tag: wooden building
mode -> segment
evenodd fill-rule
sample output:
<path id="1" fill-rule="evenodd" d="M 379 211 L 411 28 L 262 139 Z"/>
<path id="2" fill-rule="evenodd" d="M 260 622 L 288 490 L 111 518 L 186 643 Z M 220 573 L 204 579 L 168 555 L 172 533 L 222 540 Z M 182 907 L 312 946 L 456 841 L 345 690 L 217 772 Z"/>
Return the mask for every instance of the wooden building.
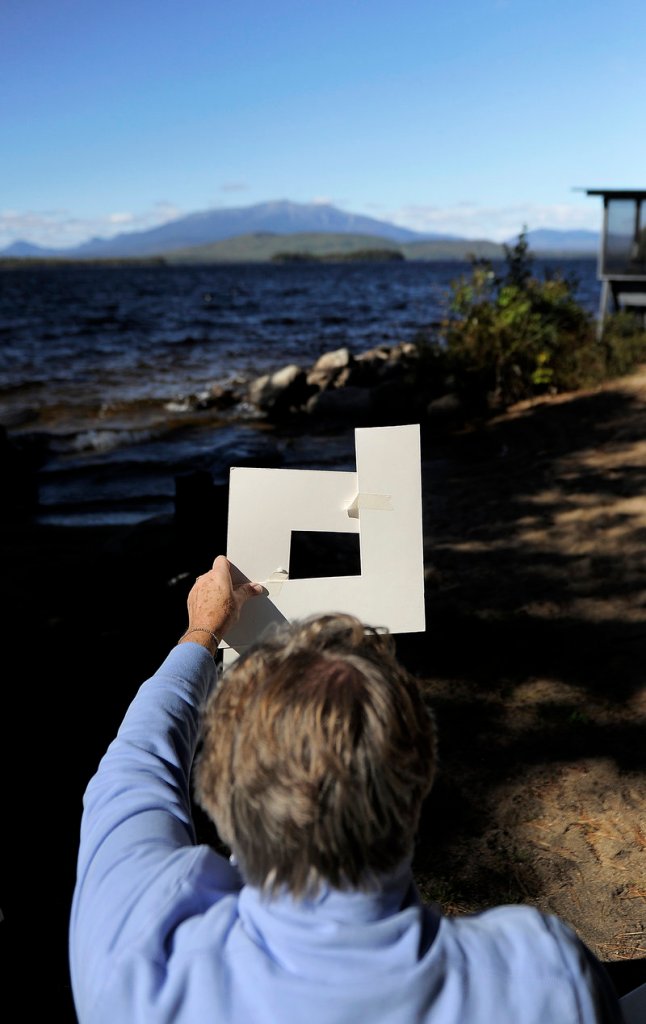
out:
<path id="1" fill-rule="evenodd" d="M 603 197 L 603 223 L 598 264 L 598 276 L 602 283 L 599 317 L 600 328 L 608 311 L 610 300 L 614 311 L 632 309 L 639 312 L 646 324 L 646 190 L 585 189 L 588 195 Z"/>

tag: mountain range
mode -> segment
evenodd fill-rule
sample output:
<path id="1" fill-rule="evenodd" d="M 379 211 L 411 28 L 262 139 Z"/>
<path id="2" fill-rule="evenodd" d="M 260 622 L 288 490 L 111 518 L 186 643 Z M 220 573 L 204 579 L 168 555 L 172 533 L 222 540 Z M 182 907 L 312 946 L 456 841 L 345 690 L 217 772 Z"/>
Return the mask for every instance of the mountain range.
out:
<path id="1" fill-rule="evenodd" d="M 340 210 L 329 204 L 304 204 L 281 200 L 241 207 L 206 210 L 179 217 L 153 229 L 124 232 L 109 238 L 93 238 L 73 248 L 50 249 L 19 240 L 0 251 L 0 258 L 58 258 L 82 260 L 166 257 L 175 254 L 182 260 L 197 259 L 214 260 L 272 258 L 280 251 L 281 237 L 293 236 L 289 248 L 293 251 L 295 236 L 357 236 L 356 252 L 384 242 L 387 249 L 402 248 L 406 258 L 452 258 L 462 258 L 478 246 L 492 256 L 504 253 L 501 245 L 483 240 L 475 240 L 447 234 L 417 232 L 382 220 Z M 554 229 L 540 229 L 526 233 L 532 251 L 572 255 L 595 255 L 598 249 L 599 234 L 591 231 L 561 231 Z M 227 255 L 230 247 L 221 244 L 233 239 L 238 240 L 234 255 Z M 250 246 L 241 245 L 240 239 L 251 239 Z M 262 251 L 256 258 L 248 253 Z M 345 249 L 352 249 L 347 238 Z M 262 239 L 270 243 L 259 246 Z"/>

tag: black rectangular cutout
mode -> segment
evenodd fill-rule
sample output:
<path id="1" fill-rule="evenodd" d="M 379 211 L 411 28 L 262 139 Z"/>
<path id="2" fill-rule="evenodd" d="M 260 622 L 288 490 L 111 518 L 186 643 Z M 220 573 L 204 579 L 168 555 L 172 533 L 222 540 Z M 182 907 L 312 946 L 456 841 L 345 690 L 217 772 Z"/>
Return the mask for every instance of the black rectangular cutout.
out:
<path id="1" fill-rule="evenodd" d="M 360 538 L 358 533 L 346 533 L 307 531 L 292 531 L 291 536 L 289 571 L 289 579 L 302 579 L 339 576 L 361 576 Z"/>

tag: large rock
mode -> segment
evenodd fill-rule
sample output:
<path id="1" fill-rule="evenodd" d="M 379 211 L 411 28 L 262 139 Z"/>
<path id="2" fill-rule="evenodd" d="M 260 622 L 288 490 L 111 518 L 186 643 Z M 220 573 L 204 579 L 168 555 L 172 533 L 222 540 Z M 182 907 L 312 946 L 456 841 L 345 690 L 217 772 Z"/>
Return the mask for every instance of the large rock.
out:
<path id="1" fill-rule="evenodd" d="M 282 417 L 291 413 L 300 411 L 315 389 L 307 383 L 305 370 L 294 364 L 290 364 L 272 374 L 264 375 L 250 383 L 247 396 L 250 402 L 271 418 Z"/>
<path id="2" fill-rule="evenodd" d="M 389 368 L 392 348 L 388 346 L 381 346 L 361 352 L 355 357 L 352 372 L 351 384 L 361 387 L 371 387 L 381 381 Z"/>
<path id="3" fill-rule="evenodd" d="M 346 422 L 352 425 L 359 423 L 367 424 L 372 417 L 372 397 L 369 389 L 349 386 L 348 387 L 328 389 L 312 396 L 307 403 L 306 410 L 314 420 L 337 425 Z"/>
<path id="4" fill-rule="evenodd" d="M 352 360 L 352 356 L 347 346 L 342 348 L 324 353 L 317 360 L 312 369 L 315 370 L 327 371 L 331 369 L 335 369 L 339 370 L 349 365 Z"/>
<path id="5" fill-rule="evenodd" d="M 322 354 L 307 374 L 307 384 L 323 391 L 332 386 L 339 387 L 343 386 L 349 381 L 353 358 L 347 347 Z"/>
<path id="6" fill-rule="evenodd" d="M 385 425 L 418 421 L 420 417 L 425 415 L 427 402 L 425 392 L 414 375 L 402 373 L 389 377 L 373 388 L 371 392 L 375 425 Z"/>

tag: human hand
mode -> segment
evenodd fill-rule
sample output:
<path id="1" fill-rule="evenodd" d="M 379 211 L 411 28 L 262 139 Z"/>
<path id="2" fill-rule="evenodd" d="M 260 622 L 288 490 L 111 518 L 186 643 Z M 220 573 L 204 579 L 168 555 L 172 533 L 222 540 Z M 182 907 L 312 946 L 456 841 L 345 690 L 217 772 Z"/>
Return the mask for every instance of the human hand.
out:
<path id="1" fill-rule="evenodd" d="M 260 584 L 244 583 L 234 586 L 232 581 L 229 560 L 223 555 L 218 555 L 214 561 L 212 568 L 204 574 L 197 577 L 187 599 L 188 615 L 188 627 L 178 643 L 189 641 L 197 642 L 206 647 L 214 654 L 220 640 L 237 622 L 242 608 L 247 599 L 265 593 L 264 588 Z"/>

